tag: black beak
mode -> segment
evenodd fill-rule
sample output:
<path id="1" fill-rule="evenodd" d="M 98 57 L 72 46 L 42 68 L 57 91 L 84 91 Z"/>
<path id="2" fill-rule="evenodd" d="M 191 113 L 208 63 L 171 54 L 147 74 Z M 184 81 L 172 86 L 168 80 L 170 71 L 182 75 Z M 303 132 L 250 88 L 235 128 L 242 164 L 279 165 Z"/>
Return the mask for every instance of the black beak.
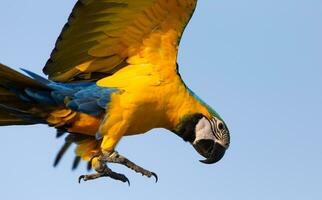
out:
<path id="1" fill-rule="evenodd" d="M 218 162 L 220 160 L 221 160 L 225 153 L 226 150 L 227 149 L 220 144 L 219 143 L 215 143 L 211 152 L 210 156 L 205 160 L 201 160 L 200 162 L 207 164 L 212 164 Z"/>
<path id="2" fill-rule="evenodd" d="M 217 162 L 220 160 L 221 160 L 225 153 L 226 149 L 224 146 L 219 143 L 215 142 L 212 140 L 199 140 L 194 146 L 198 153 L 206 158 L 206 160 L 200 160 L 200 162 L 207 164 L 212 164 Z"/>

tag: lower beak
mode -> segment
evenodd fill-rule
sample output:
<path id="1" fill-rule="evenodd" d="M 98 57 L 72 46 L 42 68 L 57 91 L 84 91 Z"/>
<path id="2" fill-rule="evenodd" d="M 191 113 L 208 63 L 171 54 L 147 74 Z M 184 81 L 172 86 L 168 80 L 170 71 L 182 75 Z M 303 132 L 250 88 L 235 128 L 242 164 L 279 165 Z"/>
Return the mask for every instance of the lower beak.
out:
<path id="1" fill-rule="evenodd" d="M 225 153 L 226 149 L 226 148 L 219 143 L 215 142 L 212 140 L 201 140 L 194 144 L 195 149 L 197 150 L 199 154 L 206 158 L 205 160 L 200 160 L 200 162 L 207 164 L 212 164 L 217 162 L 220 160 L 221 160 Z"/>

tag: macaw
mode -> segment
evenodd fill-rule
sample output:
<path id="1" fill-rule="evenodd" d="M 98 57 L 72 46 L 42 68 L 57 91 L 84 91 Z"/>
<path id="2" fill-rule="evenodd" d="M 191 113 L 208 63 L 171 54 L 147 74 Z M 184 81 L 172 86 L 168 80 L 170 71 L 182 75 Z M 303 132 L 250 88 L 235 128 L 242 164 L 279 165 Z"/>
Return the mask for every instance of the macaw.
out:
<path id="1" fill-rule="evenodd" d="M 59 37 L 48 61 L 43 69 L 48 78 L 44 78 L 30 71 L 23 69 L 25 75 L 14 70 L 2 64 L 0 66 L 0 126 L 17 125 L 46 124 L 57 129 L 57 136 L 67 135 L 63 146 L 56 157 L 55 165 L 57 165 L 64 153 L 74 142 L 77 146 L 75 152 L 76 156 L 72 168 L 76 168 L 81 160 L 89 161 L 88 168 L 93 168 L 96 173 L 79 176 L 79 181 L 86 181 L 104 177 L 109 177 L 116 180 L 130 183 L 125 175 L 115 172 L 108 167 L 107 163 L 115 163 L 123 165 L 147 177 L 158 177 L 155 173 L 136 164 L 116 151 L 117 144 L 125 136 L 141 134 L 155 128 L 164 128 L 174 133 L 193 146 L 200 155 L 206 159 L 200 162 L 211 164 L 221 160 L 230 143 L 230 135 L 227 126 L 219 114 L 199 98 L 185 85 L 178 71 L 177 57 L 178 47 L 184 30 L 196 8 L 197 0 L 78 0 L 70 16 Z"/>

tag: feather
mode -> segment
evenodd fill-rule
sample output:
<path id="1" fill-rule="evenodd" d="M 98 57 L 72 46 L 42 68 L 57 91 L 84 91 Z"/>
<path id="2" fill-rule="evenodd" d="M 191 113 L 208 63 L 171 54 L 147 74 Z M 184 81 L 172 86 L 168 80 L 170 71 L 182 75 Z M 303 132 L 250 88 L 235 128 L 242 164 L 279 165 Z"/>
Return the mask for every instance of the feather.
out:
<path id="1" fill-rule="evenodd" d="M 67 133 L 63 130 L 61 130 L 57 129 L 56 134 L 56 138 L 60 138 L 61 137 L 65 134 Z"/>
<path id="2" fill-rule="evenodd" d="M 59 163 L 61 159 L 66 152 L 68 150 L 72 143 L 70 142 L 65 142 L 64 144 L 59 151 L 56 156 L 53 166 L 56 167 Z"/>
<path id="3" fill-rule="evenodd" d="M 171 30 L 175 31 L 175 37 L 168 44 L 176 43 L 178 44 L 185 27 L 189 21 L 196 6 L 197 0 L 180 0 L 176 1 L 154 0 L 112 0 L 101 1 L 85 0 L 79 0 L 76 4 L 56 43 L 55 47 L 43 70 L 52 80 L 63 82 L 70 82 L 76 79 L 81 81 L 88 80 L 99 80 L 90 75 L 93 73 L 101 73 L 107 76 L 114 73 L 124 66 L 128 58 L 139 51 L 145 43 L 143 41 L 148 38 L 157 31 L 166 31 Z M 154 47 L 147 45 L 147 49 Z M 174 50 L 176 53 L 177 49 L 174 45 Z M 175 66 L 169 66 L 170 68 Z"/>
<path id="4" fill-rule="evenodd" d="M 47 84 L 53 83 L 47 79 L 44 78 L 40 76 L 35 73 L 23 68 L 20 68 L 20 69 L 30 76 L 32 78 L 40 83 L 44 85 L 49 85 Z"/>
<path id="5" fill-rule="evenodd" d="M 81 157 L 77 156 L 76 156 L 73 163 L 72 168 L 72 170 L 76 170 L 80 163 L 81 159 Z"/>
<path id="6" fill-rule="evenodd" d="M 33 89 L 27 88 L 24 90 L 29 97 L 35 101 L 42 104 L 48 104 L 55 105 L 56 103 L 57 102 L 51 97 L 50 92 L 45 92 Z"/>
<path id="7" fill-rule="evenodd" d="M 91 162 L 87 162 L 87 171 L 93 170 L 92 169 L 92 163 Z"/>

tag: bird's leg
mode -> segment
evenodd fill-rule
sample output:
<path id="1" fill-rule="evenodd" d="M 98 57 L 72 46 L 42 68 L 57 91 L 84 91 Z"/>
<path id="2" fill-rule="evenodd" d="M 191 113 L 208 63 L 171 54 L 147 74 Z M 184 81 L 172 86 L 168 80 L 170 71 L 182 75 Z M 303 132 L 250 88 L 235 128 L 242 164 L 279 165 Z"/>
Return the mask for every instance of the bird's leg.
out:
<path id="1" fill-rule="evenodd" d="M 94 163 L 93 161 L 92 163 L 93 167 L 97 173 L 85 175 L 81 175 L 79 178 L 79 182 L 80 184 L 81 180 L 85 181 L 92 180 L 102 177 L 109 177 L 115 180 L 120 180 L 118 181 L 127 182 L 130 186 L 130 183 L 128 179 L 125 175 L 118 173 L 117 173 L 113 171 L 109 168 L 108 167 L 105 162 L 101 160 L 100 156 L 96 157 L 95 157 L 91 160 L 94 161 L 95 158 L 96 159 Z"/>
<path id="2" fill-rule="evenodd" d="M 103 152 L 100 157 L 101 160 L 108 163 L 115 163 L 123 165 L 133 170 L 138 173 L 142 174 L 144 176 L 149 177 L 149 178 L 153 176 L 156 180 L 156 182 L 158 181 L 158 177 L 155 173 L 145 169 L 137 165 L 125 157 L 121 155 L 117 152 L 115 151 L 111 152 L 107 151 L 103 151 Z"/>

